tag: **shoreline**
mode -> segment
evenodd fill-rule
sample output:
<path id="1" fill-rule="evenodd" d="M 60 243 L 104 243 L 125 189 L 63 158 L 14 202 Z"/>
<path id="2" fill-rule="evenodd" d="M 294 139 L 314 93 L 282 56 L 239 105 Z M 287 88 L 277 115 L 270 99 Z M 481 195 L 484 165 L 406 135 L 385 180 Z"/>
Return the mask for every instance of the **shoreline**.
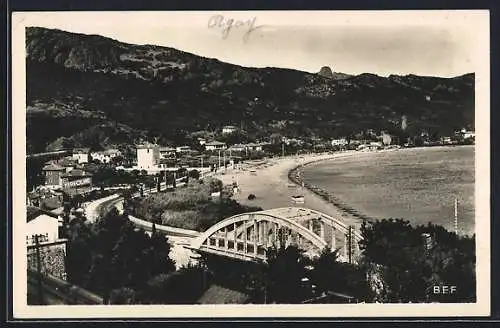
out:
<path id="1" fill-rule="evenodd" d="M 245 164 L 242 170 L 235 169 L 229 170 L 222 174 L 217 174 L 213 176 L 221 180 L 226 185 L 236 181 L 241 190 L 232 197 L 237 201 L 245 205 L 258 206 L 264 209 L 283 207 L 304 207 L 319 211 L 341 220 L 347 224 L 359 229 L 363 221 L 371 222 L 377 220 L 361 212 L 335 196 L 334 193 L 302 180 L 297 174 L 301 168 L 319 162 L 348 156 L 364 158 L 381 153 L 397 151 L 418 151 L 429 148 L 435 149 L 437 147 L 417 147 L 363 152 L 351 150 L 332 153 L 296 155 L 285 157 L 265 159 L 253 164 L 250 162 Z M 305 200 L 304 204 L 293 203 L 292 196 L 302 193 Z M 250 194 L 254 194 L 257 198 L 250 200 L 246 197 Z M 438 146 L 444 150 L 458 146 Z M 474 145 L 468 145 L 464 147 L 474 147 Z"/>
<path id="2" fill-rule="evenodd" d="M 304 180 L 301 175 L 300 170 L 308 165 L 313 164 L 324 161 L 331 160 L 329 159 L 319 159 L 317 160 L 309 161 L 303 164 L 299 164 L 288 172 L 288 177 L 289 181 L 290 181 L 298 186 L 302 186 L 307 189 L 318 197 L 325 201 L 329 203 L 336 208 L 341 211 L 346 215 L 349 215 L 358 220 L 374 221 L 375 219 L 361 213 L 357 210 L 346 203 L 342 201 L 334 195 L 334 193 L 323 188 L 317 186 Z"/>
<path id="3" fill-rule="evenodd" d="M 325 154 L 318 154 L 296 155 L 282 158 L 271 158 L 257 164 L 246 163 L 245 168 L 241 170 L 228 170 L 225 174 L 212 176 L 223 181 L 224 185 L 230 184 L 236 180 L 240 189 L 232 198 L 245 205 L 258 206 L 264 209 L 283 207 L 304 207 L 319 211 L 336 218 L 354 227 L 358 231 L 363 220 L 360 214 L 352 210 L 346 210 L 346 206 L 339 205 L 332 202 L 327 198 L 321 196 L 319 188 L 306 183 L 300 191 L 304 196 L 305 202 L 301 204 L 293 203 L 292 196 L 296 195 L 302 184 L 298 181 L 294 181 L 292 174 L 299 168 L 317 162 L 355 155 L 357 151 L 347 151 Z M 257 197 L 251 201 L 247 199 L 248 194 L 253 194 Z"/>

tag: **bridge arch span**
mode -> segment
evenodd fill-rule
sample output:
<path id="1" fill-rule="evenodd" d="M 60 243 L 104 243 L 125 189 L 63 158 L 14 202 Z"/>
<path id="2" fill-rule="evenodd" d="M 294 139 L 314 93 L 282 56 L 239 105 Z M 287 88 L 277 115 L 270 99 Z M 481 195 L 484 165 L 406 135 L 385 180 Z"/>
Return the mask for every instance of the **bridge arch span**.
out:
<path id="1" fill-rule="evenodd" d="M 218 222 L 194 239 L 189 247 L 196 251 L 200 251 L 247 260 L 266 259 L 267 249 L 271 246 L 279 247 L 293 244 L 306 251 L 307 254 L 319 254 L 326 246 L 335 249 L 343 248 L 342 260 L 353 262 L 353 255 L 358 250 L 357 243 L 361 238 L 359 234 L 340 220 L 331 217 L 323 213 L 305 208 L 295 207 L 286 207 L 261 211 L 238 214 Z M 343 244 L 343 247 L 336 248 L 338 244 Z"/>

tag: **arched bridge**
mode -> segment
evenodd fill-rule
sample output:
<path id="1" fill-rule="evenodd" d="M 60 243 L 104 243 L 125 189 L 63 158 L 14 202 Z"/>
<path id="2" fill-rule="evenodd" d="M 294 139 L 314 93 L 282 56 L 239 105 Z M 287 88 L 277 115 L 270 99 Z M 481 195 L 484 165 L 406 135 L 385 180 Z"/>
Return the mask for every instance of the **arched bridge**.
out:
<path id="1" fill-rule="evenodd" d="M 266 250 L 273 246 L 278 247 L 282 246 L 295 245 L 306 252 L 310 256 L 319 255 L 323 248 L 338 249 L 341 261 L 353 263 L 357 260 L 359 253 L 358 243 L 362 237 L 353 227 L 347 225 L 341 221 L 320 212 L 309 209 L 297 207 L 285 207 L 235 215 L 217 223 L 194 239 L 188 248 L 198 252 L 205 252 L 245 260 L 266 260 Z"/>

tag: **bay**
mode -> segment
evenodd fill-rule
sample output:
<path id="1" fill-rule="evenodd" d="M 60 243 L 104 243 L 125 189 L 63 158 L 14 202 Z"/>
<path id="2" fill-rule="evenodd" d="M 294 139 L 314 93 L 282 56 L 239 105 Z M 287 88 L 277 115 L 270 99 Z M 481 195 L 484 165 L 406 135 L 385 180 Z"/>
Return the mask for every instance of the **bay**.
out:
<path id="1" fill-rule="evenodd" d="M 458 199 L 458 233 L 470 234 L 474 233 L 475 208 L 474 189 L 475 174 L 474 163 L 474 146 L 458 146 L 456 147 L 436 147 L 403 149 L 395 151 L 375 152 L 360 152 L 351 156 L 309 164 L 302 169 L 303 178 L 308 182 L 332 192 L 336 197 L 361 213 L 375 219 L 390 218 L 403 218 L 410 221 L 412 225 L 426 224 L 430 222 L 441 225 L 450 231 L 454 231 L 454 199 Z"/>

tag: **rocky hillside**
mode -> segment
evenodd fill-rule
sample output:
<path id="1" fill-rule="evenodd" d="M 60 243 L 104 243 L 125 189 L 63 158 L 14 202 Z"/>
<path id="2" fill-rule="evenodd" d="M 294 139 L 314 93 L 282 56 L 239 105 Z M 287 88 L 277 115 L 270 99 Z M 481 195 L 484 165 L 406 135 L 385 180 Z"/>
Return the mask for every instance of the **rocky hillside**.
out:
<path id="1" fill-rule="evenodd" d="M 215 130 L 226 124 L 243 125 L 250 135 L 259 138 L 277 132 L 292 136 L 304 135 L 331 136 L 358 132 L 367 129 L 388 129 L 399 133 L 402 115 L 407 117 L 408 129 L 403 133 L 415 133 L 423 129 L 445 135 L 454 129 L 473 124 L 474 114 L 474 73 L 454 78 L 422 77 L 413 75 L 381 77 L 370 73 L 353 76 L 321 69 L 322 74 L 313 74 L 289 69 L 267 68 L 247 68 L 201 57 L 175 49 L 150 45 L 131 45 L 100 36 L 69 33 L 62 31 L 34 27 L 26 29 L 28 153 L 72 146 L 94 146 L 132 142 L 138 139 L 157 137 L 165 141 L 184 142 L 191 132 L 203 130 Z"/>

